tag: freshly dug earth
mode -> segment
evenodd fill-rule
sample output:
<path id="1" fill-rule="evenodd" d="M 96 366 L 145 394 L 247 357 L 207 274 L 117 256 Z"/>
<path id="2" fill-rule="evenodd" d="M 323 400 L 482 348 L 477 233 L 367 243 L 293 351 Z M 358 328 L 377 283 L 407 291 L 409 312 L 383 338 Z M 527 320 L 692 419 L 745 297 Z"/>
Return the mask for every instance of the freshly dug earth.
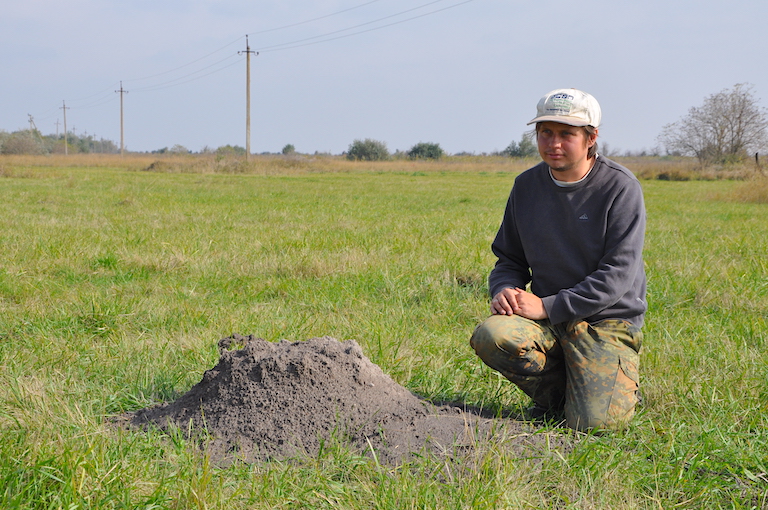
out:
<path id="1" fill-rule="evenodd" d="M 123 417 L 130 425 L 143 428 L 154 425 L 165 431 L 173 425 L 200 440 L 214 462 L 223 463 L 238 459 L 248 462 L 317 455 L 328 441 L 340 441 L 363 454 L 374 455 L 381 463 L 398 464 L 416 454 L 431 454 L 456 458 L 484 451 L 494 444 L 528 458 L 546 455 L 550 449 L 567 448 L 562 437 L 535 432 L 530 424 L 508 419 L 494 419 L 451 405 L 436 406 L 416 396 L 395 382 L 367 358 L 353 339 L 342 342 L 330 337 L 314 338 L 301 342 L 282 341 L 273 343 L 258 338 L 234 335 L 219 342 L 220 360 L 214 368 L 205 372 L 201 381 L 174 402 L 140 410 Z"/>

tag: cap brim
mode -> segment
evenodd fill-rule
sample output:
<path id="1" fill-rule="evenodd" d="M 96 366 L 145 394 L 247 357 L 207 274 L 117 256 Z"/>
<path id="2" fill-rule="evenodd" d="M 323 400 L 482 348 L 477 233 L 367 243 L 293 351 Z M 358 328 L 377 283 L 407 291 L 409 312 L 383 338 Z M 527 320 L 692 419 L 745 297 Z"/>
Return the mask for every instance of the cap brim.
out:
<path id="1" fill-rule="evenodd" d="M 526 124 L 529 125 L 540 122 L 555 122 L 573 126 L 578 127 L 583 127 L 589 125 L 589 123 L 583 119 L 579 118 L 572 117 L 566 116 L 541 116 L 533 119 Z"/>

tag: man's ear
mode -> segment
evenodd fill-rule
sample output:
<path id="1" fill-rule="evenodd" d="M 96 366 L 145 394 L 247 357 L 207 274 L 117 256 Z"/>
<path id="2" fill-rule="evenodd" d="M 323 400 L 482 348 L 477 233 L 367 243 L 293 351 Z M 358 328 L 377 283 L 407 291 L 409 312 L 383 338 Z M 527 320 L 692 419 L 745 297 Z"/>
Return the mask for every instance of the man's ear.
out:
<path id="1" fill-rule="evenodd" d="M 596 128 L 594 132 L 594 133 L 589 136 L 588 145 L 590 147 L 595 144 L 598 136 L 598 129 Z"/>

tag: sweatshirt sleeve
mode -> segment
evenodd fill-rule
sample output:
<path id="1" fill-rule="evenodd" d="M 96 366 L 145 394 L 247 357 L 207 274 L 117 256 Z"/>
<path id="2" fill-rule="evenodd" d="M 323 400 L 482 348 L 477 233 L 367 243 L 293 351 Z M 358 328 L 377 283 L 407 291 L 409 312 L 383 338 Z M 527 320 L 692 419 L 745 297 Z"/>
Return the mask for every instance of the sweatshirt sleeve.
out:
<path id="1" fill-rule="evenodd" d="M 615 305 L 626 296 L 630 297 L 635 295 L 632 289 L 637 282 L 639 272 L 643 271 L 642 253 L 644 240 L 646 217 L 641 187 L 638 181 L 632 181 L 617 194 L 608 212 L 604 254 L 599 263 L 597 269 L 573 287 L 564 289 L 554 295 L 543 297 L 544 306 L 553 324 L 588 318 Z M 626 307 L 630 308 L 637 304 L 627 302 Z"/>
<path id="2" fill-rule="evenodd" d="M 489 290 L 492 297 L 505 288 L 525 287 L 531 279 L 529 267 L 515 223 L 514 212 L 514 187 L 507 202 L 502 223 L 492 244 L 492 250 L 498 259 L 495 266 L 489 276 Z"/>

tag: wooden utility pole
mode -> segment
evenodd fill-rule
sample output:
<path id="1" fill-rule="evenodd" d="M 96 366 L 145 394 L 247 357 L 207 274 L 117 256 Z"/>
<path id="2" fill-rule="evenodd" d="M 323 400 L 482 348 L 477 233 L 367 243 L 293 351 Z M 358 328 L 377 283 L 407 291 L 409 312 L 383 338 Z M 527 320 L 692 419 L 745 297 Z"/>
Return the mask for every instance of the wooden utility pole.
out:
<path id="1" fill-rule="evenodd" d="M 250 123 L 251 125 L 250 116 L 251 111 L 250 100 L 250 57 L 252 53 L 258 56 L 258 52 L 250 50 L 248 39 L 248 35 L 246 35 L 246 50 L 238 52 L 238 54 L 246 53 L 247 66 L 246 87 L 246 161 L 248 161 L 251 153 L 250 144 Z"/>
<path id="2" fill-rule="evenodd" d="M 61 108 L 63 111 L 64 136 L 64 141 L 65 155 L 68 155 L 67 128 L 66 117 L 66 110 L 70 108 L 66 106 L 65 101 L 63 101 L 63 105 Z"/>
<path id="3" fill-rule="evenodd" d="M 38 139 L 42 144 L 43 140 L 40 132 L 36 126 L 33 116 L 30 114 L 28 114 L 30 126 L 30 130 Z"/>
<path id="4" fill-rule="evenodd" d="M 124 119 L 123 98 L 124 94 L 129 92 L 123 89 L 122 82 L 120 80 L 120 89 L 115 91 L 115 92 L 120 94 L 120 152 L 121 156 L 124 155 Z"/>

